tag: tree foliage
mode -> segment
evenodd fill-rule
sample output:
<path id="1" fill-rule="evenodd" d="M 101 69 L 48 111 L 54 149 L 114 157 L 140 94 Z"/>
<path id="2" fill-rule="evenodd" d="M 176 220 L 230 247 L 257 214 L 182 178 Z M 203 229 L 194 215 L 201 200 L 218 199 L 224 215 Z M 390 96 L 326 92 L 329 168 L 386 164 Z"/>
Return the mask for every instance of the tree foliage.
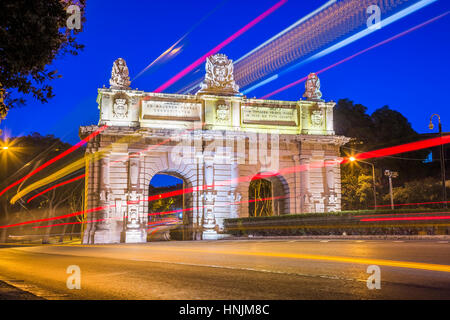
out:
<path id="1" fill-rule="evenodd" d="M 0 5 L 0 83 L 7 91 L 4 105 L 0 107 L 4 113 L 9 109 L 19 105 L 23 105 L 26 101 L 25 96 L 31 95 L 40 102 L 45 103 L 54 96 L 52 86 L 47 82 L 59 77 L 58 71 L 49 67 L 58 56 L 66 54 L 76 55 L 83 45 L 77 43 L 75 37 L 80 30 L 69 30 L 66 24 L 69 16 L 65 9 L 70 5 L 75 4 L 80 7 L 83 21 L 84 17 L 85 0 L 52 0 L 38 1 L 16 0 L 1 0 Z"/>
<path id="2" fill-rule="evenodd" d="M 412 203 L 433 202 L 438 202 L 442 200 L 442 184 L 434 178 L 429 177 L 424 179 L 407 182 L 402 186 L 396 187 L 393 188 L 393 194 L 394 198 L 397 203 Z M 385 202 L 390 201 L 390 197 L 388 193 L 384 197 Z"/>
<path id="3" fill-rule="evenodd" d="M 334 121 L 336 134 L 353 138 L 350 142 L 341 148 L 341 156 L 346 157 L 364 152 L 421 140 L 420 136 L 412 127 L 407 118 L 399 112 L 384 106 L 374 111 L 371 115 L 367 113 L 367 107 L 360 104 L 355 104 L 346 98 L 338 101 L 334 111 Z M 438 164 L 434 163 L 430 165 L 424 164 L 422 160 L 425 159 L 430 150 L 421 150 L 385 157 L 365 160 L 374 164 L 375 168 L 377 196 L 379 204 L 389 198 L 381 196 L 388 194 L 388 179 L 383 175 L 386 169 L 399 172 L 399 177 L 393 180 L 395 185 L 402 185 L 407 182 L 418 181 L 430 176 L 439 178 Z M 373 193 L 372 170 L 370 165 L 361 162 L 344 164 L 341 169 L 342 193 L 342 209 L 366 209 L 374 205 Z M 431 200 L 422 193 L 422 201 Z"/>
<path id="4" fill-rule="evenodd" d="M 80 148 L 30 177 L 0 196 L 0 225 L 10 224 L 22 221 L 46 218 L 82 210 L 84 187 L 84 179 L 56 188 L 28 202 L 31 197 L 44 190 L 61 182 L 82 174 L 82 170 L 71 175 L 50 183 L 33 191 L 11 206 L 10 200 L 16 193 L 34 182 L 44 178 L 75 160 L 84 156 L 85 148 Z M 2 170 L 0 170 L 0 190 L 19 180 L 43 164 L 71 147 L 72 146 L 51 135 L 43 136 L 37 133 L 26 136 L 14 138 L 2 143 L 9 145 L 9 149 L 0 151 L 0 159 Z M 1 229 L 0 238 L 5 241 L 8 232 L 19 233 L 42 232 L 48 234 L 52 232 L 52 228 L 36 229 L 30 229 L 30 224 L 19 227 Z M 82 217 L 74 217 L 65 222 L 76 221 Z"/>

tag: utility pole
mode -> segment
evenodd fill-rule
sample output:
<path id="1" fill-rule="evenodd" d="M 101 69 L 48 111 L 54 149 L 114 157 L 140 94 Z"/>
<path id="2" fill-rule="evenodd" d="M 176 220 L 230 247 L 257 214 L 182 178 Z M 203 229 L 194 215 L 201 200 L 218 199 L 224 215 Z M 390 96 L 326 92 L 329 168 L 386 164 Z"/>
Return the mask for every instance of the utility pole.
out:
<path id="1" fill-rule="evenodd" d="M 447 208 L 447 202 L 446 187 L 445 182 L 446 180 L 445 165 L 444 144 L 441 143 L 440 148 L 440 158 L 441 174 L 442 186 L 443 206 L 445 208 Z M 434 126 L 432 122 L 434 116 L 438 117 L 438 121 L 439 135 L 441 139 L 442 137 L 442 128 L 440 116 L 437 114 L 433 114 L 430 119 L 429 130 L 433 130 Z"/>
<path id="2" fill-rule="evenodd" d="M 398 172 L 391 171 L 389 170 L 385 170 L 385 176 L 388 176 L 389 180 L 389 187 L 390 195 L 391 205 L 391 209 L 394 210 L 393 192 L 392 185 L 392 178 L 397 178 L 398 176 Z"/>

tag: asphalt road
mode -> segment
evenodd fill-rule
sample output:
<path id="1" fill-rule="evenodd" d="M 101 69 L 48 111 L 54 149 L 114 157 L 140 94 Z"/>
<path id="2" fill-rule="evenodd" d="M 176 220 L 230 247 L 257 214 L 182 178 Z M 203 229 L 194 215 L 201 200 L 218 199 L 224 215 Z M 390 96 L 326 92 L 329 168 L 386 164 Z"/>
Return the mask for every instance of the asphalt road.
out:
<path id="1" fill-rule="evenodd" d="M 0 248 L 0 279 L 45 299 L 450 299 L 450 243 L 443 241 L 405 241 L 307 240 L 263 240 L 235 241 L 159 242 L 135 245 L 130 244 L 83 246 L 72 245 L 4 246 Z M 66 272 L 69 265 L 78 265 L 81 271 L 81 289 L 68 289 L 66 283 L 69 276 Z M 379 265 L 381 272 L 381 288 L 369 290 L 367 284 L 369 265 Z"/>

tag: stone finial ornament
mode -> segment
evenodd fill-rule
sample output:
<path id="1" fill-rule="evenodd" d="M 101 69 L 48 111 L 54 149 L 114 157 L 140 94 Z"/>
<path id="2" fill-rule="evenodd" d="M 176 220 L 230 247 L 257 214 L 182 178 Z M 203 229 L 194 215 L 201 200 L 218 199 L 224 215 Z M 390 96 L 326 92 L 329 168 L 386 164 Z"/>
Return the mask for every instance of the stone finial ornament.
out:
<path id="1" fill-rule="evenodd" d="M 318 77 L 315 73 L 310 73 L 307 78 L 305 85 L 305 91 L 302 97 L 306 97 L 308 101 L 309 100 L 321 100 L 322 94 L 320 90 L 320 81 Z"/>
<path id="2" fill-rule="evenodd" d="M 120 58 L 119 58 L 114 62 L 111 74 L 110 84 L 111 88 L 116 89 L 130 89 L 130 81 L 129 72 L 128 68 L 124 59 Z"/>
<path id="3" fill-rule="evenodd" d="M 214 54 L 216 55 L 209 56 L 206 61 L 206 73 L 205 78 L 201 85 L 200 93 L 206 93 L 219 94 L 232 95 L 239 94 L 239 86 L 235 84 L 233 71 L 234 72 L 233 62 L 227 56 L 223 54 Z"/>

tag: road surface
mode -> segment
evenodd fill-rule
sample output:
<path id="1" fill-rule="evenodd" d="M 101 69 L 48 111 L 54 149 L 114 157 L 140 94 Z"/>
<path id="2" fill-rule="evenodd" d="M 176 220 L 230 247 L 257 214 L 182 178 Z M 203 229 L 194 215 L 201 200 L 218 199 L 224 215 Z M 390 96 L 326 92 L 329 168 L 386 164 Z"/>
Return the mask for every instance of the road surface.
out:
<path id="1" fill-rule="evenodd" d="M 155 242 L 143 244 L 98 245 L 88 246 L 76 245 L 0 246 L 0 280 L 46 299 L 450 299 L 450 244 L 446 241 L 415 241 L 311 240 L 224 240 L 218 241 Z M 80 289 L 67 289 L 67 268 L 72 265 L 80 266 Z M 371 274 L 367 273 L 368 265 L 377 265 L 380 269 L 381 288 L 368 290 L 367 280 Z"/>

